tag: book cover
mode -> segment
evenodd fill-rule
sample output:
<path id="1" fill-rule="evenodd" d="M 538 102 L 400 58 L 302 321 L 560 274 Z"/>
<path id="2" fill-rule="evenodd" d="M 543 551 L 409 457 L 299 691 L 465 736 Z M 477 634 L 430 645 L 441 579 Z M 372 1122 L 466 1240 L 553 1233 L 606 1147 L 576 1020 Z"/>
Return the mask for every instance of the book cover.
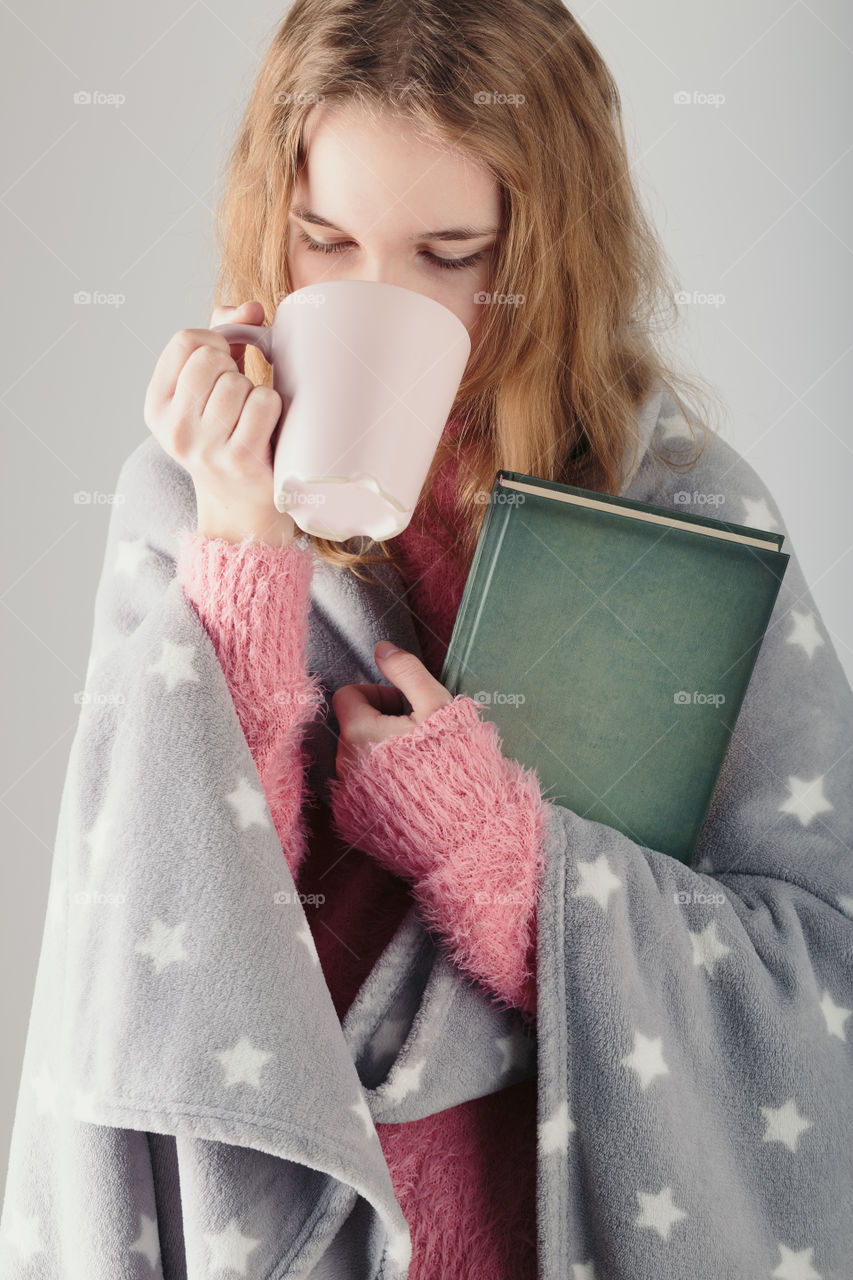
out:
<path id="1" fill-rule="evenodd" d="M 497 472 L 440 677 L 452 694 L 466 693 L 484 706 L 483 715 L 497 723 L 505 755 L 537 770 L 544 797 L 624 833 L 632 840 L 690 864 L 790 556 L 781 551 L 783 535 L 503 470 Z"/>

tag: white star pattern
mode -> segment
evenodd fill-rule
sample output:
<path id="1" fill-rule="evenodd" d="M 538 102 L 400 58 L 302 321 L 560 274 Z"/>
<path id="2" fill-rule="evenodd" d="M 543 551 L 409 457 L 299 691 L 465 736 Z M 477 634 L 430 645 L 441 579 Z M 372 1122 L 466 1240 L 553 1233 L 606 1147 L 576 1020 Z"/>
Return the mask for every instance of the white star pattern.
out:
<path id="1" fill-rule="evenodd" d="M 295 933 L 296 938 L 301 941 L 308 951 L 314 965 L 319 965 L 319 958 L 313 936 L 313 935 L 306 921 L 301 929 Z"/>
<path id="2" fill-rule="evenodd" d="M 791 795 L 780 806 L 780 812 L 789 813 L 798 817 L 803 826 L 808 826 L 814 817 L 822 812 L 832 810 L 834 806 L 828 801 L 823 793 L 824 775 L 819 775 L 810 781 L 794 776 L 789 776 L 787 782 Z"/>
<path id="3" fill-rule="evenodd" d="M 716 963 L 732 950 L 718 938 L 716 921 L 712 921 L 699 932 L 688 931 L 693 951 L 693 966 L 704 966 L 709 976 L 713 977 Z"/>
<path id="4" fill-rule="evenodd" d="M 82 1090 L 78 1088 L 75 1094 L 75 1100 L 73 1114 L 76 1119 L 86 1121 L 91 1113 L 94 1106 L 94 1100 L 97 1092 L 93 1089 L 87 1090 Z"/>
<path id="5" fill-rule="evenodd" d="M 170 964 L 186 960 L 187 956 L 183 946 L 183 933 L 186 927 L 186 921 L 173 926 L 166 925 L 159 917 L 155 917 L 152 922 L 148 938 L 137 944 L 135 951 L 150 956 L 158 975 Z"/>
<path id="6" fill-rule="evenodd" d="M 392 1102 L 401 1102 L 407 1095 L 421 1088 L 421 1077 L 425 1064 L 425 1059 L 422 1059 L 409 1067 L 395 1066 L 389 1078 L 381 1087 L 387 1099 Z"/>
<path id="7" fill-rule="evenodd" d="M 776 519 L 771 513 L 765 499 L 752 499 L 744 498 L 743 503 L 745 514 L 741 522 L 743 525 L 772 532 L 779 532 Z"/>
<path id="8" fill-rule="evenodd" d="M 200 677 L 193 665 L 193 658 L 196 652 L 196 646 L 192 644 L 176 644 L 163 638 L 160 658 L 146 669 L 147 673 L 161 674 L 166 682 L 167 691 L 171 692 L 184 681 L 198 682 Z"/>
<path id="9" fill-rule="evenodd" d="M 667 1186 L 655 1195 L 639 1191 L 636 1193 L 641 1206 L 641 1212 L 635 1220 L 635 1226 L 653 1228 L 666 1242 L 675 1222 L 687 1217 L 686 1212 L 673 1204 L 671 1186 Z"/>
<path id="10" fill-rule="evenodd" d="M 791 610 L 795 623 L 793 631 L 785 638 L 789 644 L 800 645 L 811 659 L 816 648 L 825 644 L 824 640 L 817 629 L 814 614 L 810 611 L 801 613 L 796 610 Z"/>
<path id="11" fill-rule="evenodd" d="M 569 1114 L 567 1101 L 563 1100 L 557 1107 L 549 1119 L 538 1126 L 538 1139 L 540 1151 L 544 1155 L 555 1153 L 566 1153 L 569 1135 L 575 1131 L 576 1127 Z"/>
<path id="12" fill-rule="evenodd" d="M 242 1035 L 232 1049 L 212 1054 L 220 1061 L 225 1073 L 225 1086 L 230 1087 L 236 1084 L 248 1084 L 256 1088 L 260 1087 L 260 1073 L 266 1062 L 275 1057 L 273 1053 L 255 1048 L 247 1036 Z"/>
<path id="13" fill-rule="evenodd" d="M 525 1035 L 521 1027 L 516 1023 L 510 1036 L 496 1038 L 495 1044 L 502 1054 L 502 1063 L 501 1070 L 505 1073 L 514 1068 L 521 1068 L 526 1067 L 530 1060 L 531 1044 L 529 1037 Z"/>
<path id="14" fill-rule="evenodd" d="M 110 973 L 110 961 L 134 981 L 107 991 L 104 1022 L 107 1038 L 87 1038 L 78 1025 L 80 1061 L 94 1069 L 82 1073 L 87 1090 L 70 1089 L 62 1057 L 52 1053 L 51 1016 L 43 1016 L 38 1027 L 44 1031 L 33 1057 L 26 1098 L 30 1136 L 47 1151 L 47 1161 L 37 1162 L 12 1185 L 24 1194 L 11 1196 L 1 1234 L 25 1257 L 16 1264 L 27 1275 L 54 1260 L 62 1271 L 61 1206 L 51 1206 L 51 1138 L 81 1147 L 97 1126 L 125 1122 L 110 1116 L 111 1035 L 125 1023 L 141 1056 L 139 1065 L 152 1067 L 155 1092 L 176 1104 L 171 1056 L 157 1055 L 158 1034 L 146 1035 L 151 1008 L 159 1009 L 163 1028 L 179 1020 L 185 1043 L 184 1076 L 203 1100 L 221 1105 L 217 1113 L 245 1120 L 244 1154 L 252 1159 L 249 1178 L 232 1178 L 225 1197 L 209 1197 L 193 1223 L 193 1257 L 206 1276 L 229 1280 L 267 1272 L 283 1252 L 292 1254 L 291 1241 L 278 1239 L 283 1227 L 274 1202 L 248 1194 L 264 1172 L 258 1161 L 268 1161 L 264 1127 L 283 1076 L 297 1100 L 312 1089 L 328 1114 L 338 1114 L 341 1141 L 362 1154 L 361 1190 L 366 1194 L 382 1164 L 377 1120 L 411 1113 L 428 1110 L 434 1088 L 445 1087 L 444 1105 L 451 1103 L 453 1090 L 459 1091 L 451 1057 L 436 1065 L 430 1046 L 436 1029 L 463 1054 L 458 1067 L 468 1066 L 494 1089 L 536 1065 L 537 1029 L 514 1017 L 496 1025 L 472 1016 L 473 1006 L 453 999 L 450 982 L 423 990 L 422 955 L 410 945 L 412 923 L 403 935 L 406 946 L 386 946 L 386 974 L 362 1009 L 372 1008 L 373 1032 L 365 1046 L 374 1059 L 373 1080 L 382 1080 L 378 1087 L 361 1090 L 356 1072 L 341 1092 L 339 1080 L 325 1080 L 315 1049 L 346 1045 L 329 1034 L 339 1030 L 325 986 L 318 949 L 321 933 L 313 934 L 310 919 L 327 935 L 321 913 L 270 911 L 265 908 L 279 883 L 291 892 L 294 883 L 273 866 L 277 836 L 273 823 L 274 809 L 232 720 L 217 666 L 212 666 L 219 682 L 210 703 L 208 650 L 202 645 L 163 640 L 164 633 L 178 641 L 199 640 L 195 629 L 186 629 L 171 608 L 147 639 L 134 672 L 130 668 L 132 644 L 114 628 L 112 658 L 93 679 L 106 690 L 133 687 L 133 678 L 146 671 L 153 676 L 150 684 L 142 674 L 143 716 L 132 706 L 122 726 L 119 747 L 138 747 L 143 768 L 153 760 L 177 777 L 186 740 L 171 732 L 179 723 L 201 724 L 208 712 L 219 712 L 222 752 L 199 764 L 206 786 L 176 816 L 174 795 L 160 796 L 165 826 L 175 817 L 209 837 L 204 864 L 192 868 L 182 891 L 166 893 L 168 840 L 150 846 L 152 861 L 145 882 L 125 878 L 131 867 L 145 866 L 145 837 L 107 768 L 98 769 L 88 755 L 88 747 L 109 743 L 122 717 L 90 717 L 82 746 L 59 868 L 69 879 L 57 881 L 46 908 L 50 919 L 63 922 L 50 939 L 54 955 L 72 961 L 70 995 L 78 995 L 79 973 L 72 966 L 90 960 L 82 945 L 94 938 L 94 963 L 85 973 Z M 716 1111 L 723 1123 L 722 1142 L 735 1164 L 766 1166 L 790 1195 L 789 1211 L 762 1233 L 759 1206 L 741 1196 L 742 1225 L 757 1250 L 755 1271 L 778 1280 L 826 1280 L 835 1275 L 837 1240 L 824 1232 L 807 1194 L 810 1171 L 838 1120 L 832 1089 L 849 1055 L 846 1025 L 853 1012 L 853 995 L 830 967 L 812 977 L 796 1031 L 806 1056 L 797 1064 L 797 1046 L 777 1001 L 766 1002 L 766 968 L 760 961 L 778 941 L 777 912 L 754 912 L 747 922 L 755 928 L 755 947 L 743 948 L 740 916 L 733 926 L 725 910 L 672 911 L 672 896 L 649 874 L 633 878 L 623 839 L 603 828 L 598 841 L 583 847 L 568 823 L 559 841 L 551 837 L 557 899 L 551 897 L 557 926 L 548 933 L 557 975 L 542 993 L 551 1002 L 539 1020 L 539 1036 L 554 1036 L 553 1086 L 541 1097 L 537 1143 L 548 1204 L 559 1209 L 542 1238 L 559 1256 L 565 1280 L 605 1280 L 606 1255 L 595 1248 L 595 1224 L 616 1207 L 618 1221 L 610 1242 L 623 1256 L 646 1261 L 656 1277 L 678 1271 L 677 1257 L 697 1244 L 703 1210 L 714 1203 L 714 1178 L 725 1191 L 725 1168 L 711 1169 L 710 1199 L 701 1197 L 677 1157 L 689 1152 L 690 1134 L 676 1126 L 659 1126 L 657 1153 L 631 1140 L 632 1131 L 645 1131 L 676 1105 L 676 1096 L 683 1092 L 684 1068 L 677 1031 L 686 1014 L 692 1016 L 691 1029 L 709 1064 L 718 1063 L 716 1092 L 725 1094 L 740 1075 L 751 1082 L 745 1118 Z M 780 714 L 770 737 L 787 752 L 780 768 L 768 769 L 759 751 L 745 753 L 744 779 L 751 798 L 740 825 L 728 822 L 729 807 L 724 803 L 716 847 L 695 867 L 703 876 L 702 889 L 724 887 L 714 877 L 714 864 L 737 884 L 745 854 L 759 839 L 784 866 L 780 895 L 804 845 L 837 823 L 840 829 L 849 796 L 831 763 L 843 748 L 820 752 L 816 747 L 836 741 L 833 711 L 841 721 L 843 699 L 829 681 L 832 631 L 824 626 L 820 615 L 801 604 L 785 613 L 778 672 L 759 671 L 762 703 Z M 165 1265 L 159 1236 L 157 1208 L 144 1187 L 129 1184 L 124 1213 L 107 1219 L 105 1245 L 134 1277 L 158 1273 Z M 591 1106 L 624 1144 L 622 1158 L 614 1148 L 612 1162 L 588 1121 L 570 1080 L 580 1042 L 571 1031 L 598 1030 L 613 1088 L 603 1093 L 592 1079 Z M 115 604 L 139 592 L 131 582 L 158 582 L 165 562 L 145 538 L 133 537 L 117 542 L 112 571 L 123 584 Z M 411 1239 L 392 1198 L 376 1194 L 371 1210 L 385 1228 L 383 1263 L 390 1280 L 400 1280 L 395 1266 L 408 1267 L 412 1257 Z M 285 966 L 294 977 L 295 991 L 272 1022 L 253 1001 L 254 978 L 281 967 L 283 942 Z M 112 913 L 108 929 L 96 929 L 95 912 L 75 909 L 75 900 L 83 901 L 81 871 L 92 888 L 126 888 L 128 909 Z M 786 1037 L 793 1054 L 790 1079 L 774 1078 L 773 1063 L 750 1057 L 749 1037 L 740 1033 L 758 1016 L 768 1043 L 784 1051 Z M 753 527 L 781 528 L 771 497 L 743 498 L 727 489 L 726 510 Z M 821 866 L 819 893 L 832 916 L 826 929 L 853 919 L 853 888 L 842 894 Z M 242 852 L 236 899 L 230 894 L 233 929 L 221 934 L 224 894 L 203 895 L 198 886 L 228 881 L 235 851 Z M 212 969 L 233 979 L 230 998 L 205 1008 L 203 981 Z M 694 1079 L 693 1116 L 713 1114 L 713 1087 L 707 1072 Z M 583 1205 L 570 1203 L 574 1155 L 583 1160 L 590 1175 Z M 658 419 L 658 435 L 690 440 L 691 428 L 680 412 Z M 240 940 L 260 915 L 262 925 L 250 958 L 250 971 L 239 970 Z M 823 1100 L 809 1076 L 819 1057 L 836 1074 Z M 336 654 L 337 634 L 322 652 L 333 672 L 349 671 L 351 652 Z M 670 1000 L 673 974 L 701 967 L 706 975 L 687 974 L 687 1002 Z M 573 901 L 593 898 L 597 906 L 567 908 L 578 918 L 568 935 L 563 927 L 563 896 Z M 94 1221 L 103 1208 L 103 1189 L 94 1184 L 83 1208 Z M 349 1178 L 352 1171 L 340 1168 L 336 1157 L 332 1169 L 320 1169 L 322 1183 Z M 379 991 L 405 993 L 399 982 L 404 980 L 406 1002 L 393 1003 L 385 1017 Z M 792 955 L 785 977 L 802 992 L 799 957 Z M 209 953 L 220 934 L 234 952 L 224 956 Z M 796 736 L 790 728 L 801 705 L 806 732 Z M 790 1087 L 798 1090 L 780 1105 L 759 1105 L 760 1095 L 777 1102 Z M 397 972 L 401 955 L 417 961 L 411 974 Z M 818 694 L 808 697 L 807 681 L 796 677 L 807 668 Z M 330 626 L 340 618 L 324 595 Z M 789 1242 L 771 1242 L 776 1230 L 786 1230 Z M 63 1121 L 66 1114 L 80 1119 L 79 1132 Z M 136 615 L 132 608 L 120 624 L 133 628 Z M 806 777 L 786 775 L 784 768 L 801 767 Z M 851 1000 L 851 1009 L 833 1000 L 833 992 Z M 130 770 L 124 750 L 125 769 L 116 756 L 120 778 Z M 735 1004 L 723 999 L 729 984 L 736 995 Z M 740 910 L 750 912 L 749 894 L 744 902 L 734 898 Z M 722 458 L 720 488 L 731 458 Z M 693 901 L 710 901 L 713 895 L 692 894 Z M 587 1252 L 587 1259 L 571 1261 L 571 1253 Z M 568 972 L 561 951 L 565 945 L 569 954 Z M 703 481 L 713 476 L 711 470 L 699 473 Z M 276 1052 L 263 1049 L 263 1043 L 276 1045 Z M 39 1123 L 36 1112 L 52 1119 Z M 827 1030 L 821 1032 L 818 1010 Z M 726 1222 L 716 1224 L 725 1236 Z M 638 484 L 639 496 L 650 495 Z M 301 945 L 311 959 L 306 965 Z M 832 821 L 822 816 L 834 810 Z"/>
<path id="15" fill-rule="evenodd" d="M 412 1255 L 412 1248 L 410 1234 L 396 1231 L 392 1225 L 386 1222 L 389 1238 L 386 1247 L 386 1255 L 392 1263 L 403 1270 L 410 1266 Z"/>
<path id="16" fill-rule="evenodd" d="M 828 1033 L 846 1042 L 846 1034 L 843 1028 L 846 1020 L 853 1011 L 845 1007 L 836 1005 L 828 991 L 824 991 L 820 1005 L 826 1024 Z"/>
<path id="17" fill-rule="evenodd" d="M 236 789 L 224 797 L 232 805 L 241 829 L 245 830 L 255 824 L 266 828 L 271 825 L 267 810 L 267 801 L 263 792 L 252 786 L 248 779 L 244 775 L 240 780 Z"/>
<path id="18" fill-rule="evenodd" d="M 149 554 L 149 548 L 144 538 L 134 539 L 135 540 L 125 539 L 118 541 L 116 557 L 114 563 L 114 572 L 119 573 L 125 573 L 134 578 L 138 575 L 139 566 Z"/>
<path id="19" fill-rule="evenodd" d="M 129 1247 L 128 1252 L 137 1252 L 144 1256 L 148 1262 L 152 1271 L 156 1269 L 160 1254 L 159 1239 L 156 1220 L 148 1215 L 140 1213 L 140 1228 L 138 1237 Z"/>
<path id="20" fill-rule="evenodd" d="M 624 883 L 610 868 L 606 855 L 602 854 L 593 862 L 578 862 L 577 866 L 581 879 L 581 884 L 573 892 L 572 897 L 593 897 L 603 909 L 607 909 L 610 894 L 620 888 L 624 888 Z"/>
<path id="21" fill-rule="evenodd" d="M 204 1233 L 204 1238 L 210 1248 L 211 1254 L 210 1268 L 213 1270 L 230 1269 L 243 1276 L 247 1275 L 247 1257 L 262 1241 L 243 1234 L 236 1219 L 232 1217 L 224 1231 L 217 1233 Z"/>
<path id="22" fill-rule="evenodd" d="M 43 1063 L 37 1076 L 32 1079 L 32 1085 L 37 1097 L 37 1109 L 40 1114 L 57 1114 L 58 1084 L 46 1063 Z"/>
<path id="23" fill-rule="evenodd" d="M 9 1205 L 4 1213 L 4 1220 L 8 1225 L 4 1226 L 3 1236 L 17 1252 L 21 1260 L 26 1263 L 37 1253 L 45 1252 L 45 1247 L 41 1239 L 39 1227 L 40 1220 L 39 1215 L 22 1215 Z"/>
<path id="24" fill-rule="evenodd" d="M 365 1097 L 362 1095 L 357 1103 L 351 1105 L 350 1109 L 364 1124 L 366 1135 L 369 1136 L 376 1134 L 375 1128 L 370 1110 Z"/>
<path id="25" fill-rule="evenodd" d="M 812 1267 L 812 1260 L 813 1248 L 807 1248 L 800 1251 L 793 1251 L 779 1241 L 780 1263 L 770 1274 L 778 1280 L 822 1280 L 821 1274 Z"/>
<path id="26" fill-rule="evenodd" d="M 664 1060 L 662 1049 L 662 1039 L 658 1037 L 653 1039 L 636 1030 L 633 1051 L 621 1059 L 622 1064 L 636 1072 L 640 1080 L 641 1086 L 645 1091 L 654 1078 L 669 1073 L 669 1069 Z"/>
<path id="27" fill-rule="evenodd" d="M 766 1142 L 781 1142 L 793 1152 L 797 1151 L 797 1144 L 802 1133 L 812 1126 L 812 1122 L 799 1113 L 795 1100 L 790 1098 L 780 1108 L 759 1107 L 766 1120 L 766 1129 L 762 1140 Z"/>

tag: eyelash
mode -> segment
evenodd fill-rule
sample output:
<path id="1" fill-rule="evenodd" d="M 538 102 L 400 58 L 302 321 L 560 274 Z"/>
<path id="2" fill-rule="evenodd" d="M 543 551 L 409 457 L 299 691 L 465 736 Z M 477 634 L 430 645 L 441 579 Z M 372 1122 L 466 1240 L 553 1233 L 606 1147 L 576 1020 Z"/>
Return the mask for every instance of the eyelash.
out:
<path id="1" fill-rule="evenodd" d="M 427 258 L 441 270 L 455 270 L 473 266 L 483 258 L 485 251 L 482 250 L 467 257 L 458 259 L 444 259 L 427 251 L 423 251 Z M 342 247 L 347 242 L 336 242 L 332 244 L 323 244 L 314 240 L 300 229 L 299 235 L 306 247 L 312 250 L 324 253 L 336 253 L 344 251 Z"/>

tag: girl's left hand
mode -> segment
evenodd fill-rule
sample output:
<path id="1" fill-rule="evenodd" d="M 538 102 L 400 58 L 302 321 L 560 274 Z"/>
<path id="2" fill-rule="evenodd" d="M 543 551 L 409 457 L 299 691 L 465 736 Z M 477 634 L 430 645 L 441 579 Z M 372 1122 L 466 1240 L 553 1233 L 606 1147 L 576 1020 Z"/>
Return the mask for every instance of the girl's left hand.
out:
<path id="1" fill-rule="evenodd" d="M 396 688 L 375 684 L 352 684 L 342 687 L 333 694 L 332 707 L 338 720 L 340 731 L 336 762 L 337 777 L 342 781 L 347 771 L 373 746 L 389 737 L 409 732 L 422 723 L 436 710 L 453 700 L 453 695 L 437 681 L 415 655 L 397 648 L 386 654 L 381 650 L 391 642 L 383 641 L 375 647 L 375 659 L 380 670 Z M 402 714 L 402 692 L 413 708 L 411 716 Z"/>

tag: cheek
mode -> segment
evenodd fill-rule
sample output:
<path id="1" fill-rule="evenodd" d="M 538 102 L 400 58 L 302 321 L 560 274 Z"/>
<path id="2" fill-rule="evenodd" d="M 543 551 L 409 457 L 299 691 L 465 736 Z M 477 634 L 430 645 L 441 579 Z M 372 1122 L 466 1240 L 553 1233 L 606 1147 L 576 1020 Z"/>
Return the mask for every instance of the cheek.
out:
<path id="1" fill-rule="evenodd" d="M 474 301 L 472 294 L 468 294 L 462 299 L 455 299 L 452 304 L 445 303 L 465 326 L 470 336 L 477 322 L 480 308 Z"/>
<path id="2" fill-rule="evenodd" d="M 465 325 L 472 339 L 477 328 L 482 322 L 485 309 L 488 303 L 475 300 L 481 295 L 488 290 L 489 284 L 488 274 L 485 269 L 471 272 L 469 281 L 464 290 L 452 299 L 445 299 L 445 303 Z"/>
<path id="3" fill-rule="evenodd" d="M 474 301 L 481 295 L 488 292 L 490 287 L 490 269 L 488 261 L 477 265 L 471 276 L 470 286 L 465 292 L 465 314 L 461 316 L 473 339 L 475 332 L 483 320 L 486 308 L 489 304 L 483 301 Z"/>

